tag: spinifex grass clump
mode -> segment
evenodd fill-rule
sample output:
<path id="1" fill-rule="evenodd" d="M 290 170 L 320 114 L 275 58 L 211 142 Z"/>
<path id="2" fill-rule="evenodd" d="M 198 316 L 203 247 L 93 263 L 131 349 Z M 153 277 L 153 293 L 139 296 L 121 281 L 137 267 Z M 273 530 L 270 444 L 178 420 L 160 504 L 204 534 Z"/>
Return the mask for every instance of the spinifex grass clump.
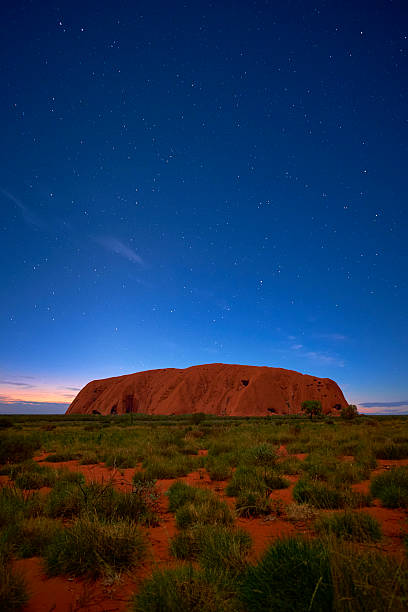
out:
<path id="1" fill-rule="evenodd" d="M 315 611 L 324 612 L 332 610 L 333 598 L 333 593 L 328 552 L 320 541 L 309 541 L 298 538 L 290 538 L 276 541 L 258 563 L 249 569 L 240 589 L 241 596 L 247 612 L 262 612 L 269 610 L 284 612 L 296 612 Z"/>
<path id="2" fill-rule="evenodd" d="M 210 457 L 206 462 L 206 468 L 210 478 L 213 481 L 224 481 L 232 475 L 232 467 L 228 460 L 227 455 L 223 455 L 215 458 Z"/>
<path id="3" fill-rule="evenodd" d="M 171 541 L 170 548 L 173 555 L 179 559 L 198 560 L 203 568 L 212 572 L 227 572 L 236 576 L 243 572 L 247 562 L 247 557 L 252 545 L 250 535 L 244 530 L 220 525 L 212 526 L 205 525 L 191 528 L 177 534 Z"/>
<path id="4" fill-rule="evenodd" d="M 291 475 L 296 475 L 301 473 L 303 469 L 303 462 L 295 457 L 287 457 L 277 465 L 279 469 L 282 474 Z"/>
<path id="5" fill-rule="evenodd" d="M 356 612 L 379 611 L 406 612 L 408 601 L 408 566 L 406 561 L 377 552 L 366 551 L 341 539 L 336 538 L 328 541 L 327 545 L 329 550 L 331 574 L 334 594 L 334 605 L 332 609 L 347 612 Z"/>
<path id="6" fill-rule="evenodd" d="M 275 469 L 271 469 L 252 466 L 247 467 L 239 466 L 233 475 L 231 480 L 226 488 L 226 494 L 229 496 L 236 496 L 245 495 L 249 493 L 257 493 L 265 496 L 273 490 L 288 487 L 290 483 Z"/>
<path id="7" fill-rule="evenodd" d="M 408 443 L 405 442 L 398 444 L 393 441 L 388 441 L 383 444 L 376 445 L 375 449 L 375 454 L 378 459 L 391 460 L 396 460 L 408 458 Z"/>
<path id="8" fill-rule="evenodd" d="M 206 499 L 209 492 L 203 489 L 197 487 L 193 487 L 181 481 L 176 481 L 168 490 L 167 494 L 169 502 L 169 510 L 172 512 L 176 512 L 177 510 L 188 502 L 191 502 L 197 499 Z"/>
<path id="9" fill-rule="evenodd" d="M 293 491 L 293 496 L 296 502 L 301 503 L 307 503 L 317 508 L 326 509 L 335 509 L 349 507 L 362 507 L 370 504 L 370 500 L 369 496 L 353 491 L 349 487 L 335 488 L 324 482 L 301 479 L 296 484 Z"/>
<path id="10" fill-rule="evenodd" d="M 86 576 L 94 578 L 106 573 L 110 574 L 134 568 L 140 562 L 145 550 L 145 540 L 139 529 L 134 523 L 126 521 L 107 522 L 103 523 L 93 518 L 84 517 L 79 519 L 56 535 L 45 552 L 45 564 L 47 574 L 51 576 L 59 574 L 69 574 L 77 576 Z"/>
<path id="11" fill-rule="evenodd" d="M 169 510 L 176 513 L 176 523 L 178 528 L 182 529 L 197 525 L 209 524 L 213 525 L 217 524 L 228 525 L 233 522 L 233 516 L 227 504 L 219 499 L 211 490 L 192 487 L 181 482 L 175 482 L 169 489 L 167 494 L 169 498 Z"/>
<path id="12" fill-rule="evenodd" d="M 232 524 L 234 519 L 230 509 L 226 503 L 218 499 L 216 495 L 209 491 L 212 495 L 208 495 L 207 499 L 197 499 L 192 502 L 187 503 L 177 510 L 176 515 L 176 524 L 178 528 L 182 529 L 196 525 L 228 525 Z"/>
<path id="13" fill-rule="evenodd" d="M 238 602 L 232 595 L 230 590 L 226 591 L 219 589 L 217 585 L 209 581 L 204 572 L 194 569 L 188 565 L 184 565 L 177 568 L 168 570 L 155 572 L 142 586 L 140 591 L 133 600 L 132 612 L 180 612 L 181 609 L 185 612 L 237 612 L 241 609 Z"/>
<path id="14" fill-rule="evenodd" d="M 370 489 L 372 495 L 379 498 L 384 506 L 391 508 L 395 508 L 400 507 L 404 508 L 408 507 L 408 467 L 398 467 L 390 470 L 373 478 Z"/>
<path id="15" fill-rule="evenodd" d="M 7 486 L 0 488 L 0 529 L 7 527 L 16 523 L 24 518 L 40 516 L 43 511 L 44 501 L 44 497 L 40 496 L 37 492 L 26 494 L 14 487 Z"/>
<path id="16" fill-rule="evenodd" d="M 21 609 L 28 602 L 28 594 L 26 584 L 24 578 L 17 571 L 13 570 L 9 556 L 5 552 L 0 552 L 0 610 L 13 612 Z"/>
<path id="17" fill-rule="evenodd" d="M 54 487 L 47 497 L 45 509 L 47 515 L 51 517 L 64 517 L 68 518 L 78 516 L 85 513 L 91 513 L 101 518 L 110 520 L 127 519 L 146 524 L 156 524 L 158 520 L 155 503 L 157 498 L 154 483 L 149 487 L 134 487 L 133 492 L 124 492 L 116 490 L 110 482 L 106 485 L 95 483 L 84 485 L 78 484 L 69 485 L 58 485 Z"/>
<path id="18" fill-rule="evenodd" d="M 14 549 L 17 556 L 25 558 L 36 556 L 42 556 L 50 543 L 62 529 L 62 524 L 58 521 L 41 516 L 34 518 L 24 519 L 20 524 L 16 525 L 14 541 Z"/>
<path id="19" fill-rule="evenodd" d="M 57 483 L 83 483 L 85 480 L 83 474 L 63 468 L 57 469 L 40 465 L 34 461 L 30 460 L 28 461 L 10 466 L 8 472 L 9 476 L 14 482 L 16 487 L 27 490 L 34 489 L 38 489 L 42 487 L 52 487 Z"/>
<path id="20" fill-rule="evenodd" d="M 278 460 L 278 456 L 276 448 L 270 444 L 266 443 L 262 443 L 249 449 L 248 450 L 245 457 L 245 464 L 250 465 L 267 468 L 271 468 L 275 466 Z"/>
<path id="21" fill-rule="evenodd" d="M 51 454 L 46 457 L 45 457 L 44 461 L 52 463 L 57 463 L 70 461 L 75 460 L 79 458 L 79 454 L 71 451 L 59 451 L 61 452 L 56 452 Z"/>
<path id="22" fill-rule="evenodd" d="M 176 454 L 171 457 L 166 457 L 158 455 L 151 456 L 143 462 L 143 466 L 145 469 L 147 476 L 150 480 L 159 479 L 166 479 L 177 478 L 181 476 L 185 476 L 198 467 L 199 467 L 200 463 L 196 458 L 188 455 Z"/>
<path id="23" fill-rule="evenodd" d="M 318 532 L 326 534 L 332 534 L 338 537 L 359 542 L 377 541 L 381 539 L 381 528 L 377 520 L 367 513 L 347 510 L 346 511 L 328 516 L 324 516 L 316 520 L 315 527 Z"/>
<path id="24" fill-rule="evenodd" d="M 26 434 L 7 430 L 1 433 L 0 438 L 0 464 L 13 463 L 21 462 L 32 458 L 36 450 L 40 448 L 41 444 L 40 437 L 34 433 Z"/>
<path id="25" fill-rule="evenodd" d="M 271 514 L 272 510 L 272 503 L 267 495 L 249 491 L 241 494 L 237 498 L 235 507 L 238 516 L 247 518 L 252 517 L 257 517 Z"/>

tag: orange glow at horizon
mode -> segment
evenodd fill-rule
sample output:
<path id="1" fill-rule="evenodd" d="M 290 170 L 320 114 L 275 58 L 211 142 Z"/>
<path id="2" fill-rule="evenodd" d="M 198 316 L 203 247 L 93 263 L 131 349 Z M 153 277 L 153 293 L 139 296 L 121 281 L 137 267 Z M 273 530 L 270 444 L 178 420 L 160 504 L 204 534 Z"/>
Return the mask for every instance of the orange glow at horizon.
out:
<path id="1" fill-rule="evenodd" d="M 20 402 L 18 401 L 27 402 L 61 403 L 71 403 L 76 396 L 76 392 L 69 393 L 53 388 L 41 387 L 37 387 L 34 389 L 16 389 L 15 387 L 0 385 L 0 391 L 1 401 L 5 403 Z"/>

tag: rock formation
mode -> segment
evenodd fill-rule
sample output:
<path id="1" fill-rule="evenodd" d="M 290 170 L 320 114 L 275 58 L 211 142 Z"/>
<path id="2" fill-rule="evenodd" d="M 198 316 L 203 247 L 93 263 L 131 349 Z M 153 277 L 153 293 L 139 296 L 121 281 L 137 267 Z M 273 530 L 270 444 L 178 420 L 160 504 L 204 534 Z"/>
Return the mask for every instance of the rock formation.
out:
<path id="1" fill-rule="evenodd" d="M 78 394 L 67 410 L 67 414 L 123 414 L 128 412 L 161 415 L 190 414 L 199 412 L 224 416 L 265 416 L 273 414 L 292 414 L 301 412 L 301 403 L 306 400 L 320 400 L 325 414 L 335 414 L 347 403 L 340 388 L 333 380 L 326 378 L 319 378 L 280 368 L 221 364 L 197 365 L 186 369 L 158 369 L 93 381 L 87 384 Z"/>

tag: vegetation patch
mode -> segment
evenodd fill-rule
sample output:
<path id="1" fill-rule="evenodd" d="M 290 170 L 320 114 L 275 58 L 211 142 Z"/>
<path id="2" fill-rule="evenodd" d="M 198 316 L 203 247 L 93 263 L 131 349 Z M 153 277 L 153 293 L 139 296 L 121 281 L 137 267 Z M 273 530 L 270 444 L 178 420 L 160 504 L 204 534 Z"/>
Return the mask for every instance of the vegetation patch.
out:
<path id="1" fill-rule="evenodd" d="M 332 609 L 333 599 L 333 593 L 328 552 L 320 541 L 309 541 L 298 538 L 288 538 L 275 542 L 256 565 L 249 568 L 240 589 L 241 597 L 248 612 L 261 612 L 268 610 L 291 612 L 320 611 L 327 611 Z"/>
<path id="2" fill-rule="evenodd" d="M 345 512 L 337 513 L 330 516 L 325 516 L 318 519 L 315 524 L 317 532 L 325 534 L 332 534 L 338 537 L 359 542 L 378 541 L 381 539 L 381 528 L 377 520 L 365 512 L 358 512 L 347 510 Z"/>
<path id="3" fill-rule="evenodd" d="M 293 491 L 293 496 L 296 502 L 301 503 L 307 503 L 317 508 L 326 509 L 333 509 L 344 508 L 348 506 L 352 508 L 366 506 L 370 504 L 370 497 L 353 491 L 349 488 L 345 487 L 341 488 L 335 488 L 324 482 L 301 479 L 296 484 Z"/>
<path id="4" fill-rule="evenodd" d="M 408 507 L 408 467 L 396 467 L 387 472 L 380 474 L 373 478 L 370 489 L 372 496 L 379 498 L 384 506 L 390 508 L 404 508 Z"/>
<path id="5" fill-rule="evenodd" d="M 174 569 L 156 572 L 145 582 L 140 591 L 133 600 L 132 608 L 133 612 L 178 612 L 182 611 L 187 612 L 235 612 L 240 609 L 239 604 L 232 595 L 230 591 L 223 592 L 214 584 L 210 583 L 204 572 L 194 569 L 189 565 L 184 565 Z"/>
<path id="6" fill-rule="evenodd" d="M 96 578 L 104 574 L 116 573 L 134 568 L 140 561 L 144 554 L 146 546 L 144 538 L 139 529 L 135 524 L 128 521 L 121 521 L 101 523 L 93 518 L 83 517 L 74 522 L 72 526 L 65 528 L 55 536 L 45 551 L 45 563 L 46 571 L 49 576 L 64 574 Z"/>

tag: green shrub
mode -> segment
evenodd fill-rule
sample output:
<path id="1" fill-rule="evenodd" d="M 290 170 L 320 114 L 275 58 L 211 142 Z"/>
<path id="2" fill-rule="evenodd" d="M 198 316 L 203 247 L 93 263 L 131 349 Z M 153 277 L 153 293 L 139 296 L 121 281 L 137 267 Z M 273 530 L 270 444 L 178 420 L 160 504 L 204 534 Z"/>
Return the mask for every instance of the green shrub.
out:
<path id="1" fill-rule="evenodd" d="M 302 472 L 303 468 L 303 462 L 295 457 L 288 457 L 279 463 L 279 468 L 282 473 L 288 475 L 296 475 Z"/>
<path id="2" fill-rule="evenodd" d="M 343 508 L 347 506 L 354 507 L 361 507 L 369 504 L 370 500 L 368 496 L 353 491 L 346 487 L 335 489 L 324 482 L 301 479 L 296 484 L 293 491 L 293 499 L 299 503 L 307 503 L 318 508 L 327 509 L 332 509 Z"/>
<path id="3" fill-rule="evenodd" d="M 96 578 L 103 574 L 128 570 L 136 566 L 145 553 L 145 540 L 139 529 L 134 523 L 128 522 L 102 523 L 94 519 L 85 517 L 79 519 L 70 527 L 64 529 L 56 535 L 45 551 L 45 561 L 46 571 L 49 576 L 60 574 L 67 574 L 77 576 L 85 576 Z"/>
<path id="4" fill-rule="evenodd" d="M 192 502 L 198 499 L 204 500 L 211 496 L 211 491 L 205 489 L 201 489 L 197 487 L 193 487 L 181 481 L 177 481 L 170 487 L 166 495 L 168 496 L 169 504 L 169 509 L 171 512 L 175 512 L 184 505 L 189 502 Z"/>
<path id="5" fill-rule="evenodd" d="M 345 420 L 352 420 L 358 417 L 358 410 L 356 405 L 347 405 L 342 408 L 340 414 L 341 418 Z"/>
<path id="6" fill-rule="evenodd" d="M 176 520 L 176 524 L 179 529 L 183 529 L 195 525 L 213 525 L 217 524 L 228 525 L 232 523 L 234 519 L 230 509 L 226 503 L 220 500 L 213 494 L 202 500 L 197 499 L 192 502 L 188 502 L 178 509 L 175 516 Z"/>
<path id="7" fill-rule="evenodd" d="M 160 479 L 170 479 L 185 476 L 191 472 L 198 465 L 191 456 L 178 454 L 171 457 L 157 456 L 152 456 L 143 462 L 147 478 L 151 480 Z"/>
<path id="8" fill-rule="evenodd" d="M 15 548 L 17 555 L 24 558 L 43 555 L 47 547 L 55 536 L 59 533 L 62 528 L 61 524 L 55 520 L 40 516 L 40 517 L 25 519 L 17 526 L 15 541 Z"/>
<path id="9" fill-rule="evenodd" d="M 239 495 L 236 502 L 236 509 L 237 515 L 245 518 L 262 516 L 271 514 L 272 510 L 272 505 L 271 501 L 267 495 L 256 492 L 246 492 Z"/>
<path id="10" fill-rule="evenodd" d="M 53 463 L 57 463 L 70 461 L 75 460 L 79 458 L 79 454 L 69 451 L 61 452 L 63 451 L 59 452 L 56 452 L 51 454 L 46 457 L 45 457 L 44 461 Z"/>
<path id="11" fill-rule="evenodd" d="M 181 609 L 185 612 L 237 612 L 238 604 L 231 596 L 230 592 L 224 593 L 219 591 L 214 584 L 209 583 L 203 572 L 194 569 L 190 566 L 181 566 L 175 569 L 155 572 L 142 586 L 141 590 L 134 598 L 132 608 L 133 612 L 180 612 Z"/>
<path id="12" fill-rule="evenodd" d="M 197 559 L 200 549 L 200 529 L 196 527 L 183 530 L 179 532 L 171 539 L 169 548 L 171 553 L 176 559 L 183 560 L 193 560 Z"/>
<path id="13" fill-rule="evenodd" d="M 232 475 L 232 468 L 226 459 L 219 457 L 221 458 L 212 459 L 210 458 L 206 463 L 206 468 L 208 472 L 209 476 L 212 481 L 224 481 Z"/>
<path id="14" fill-rule="evenodd" d="M 104 458 L 105 464 L 107 467 L 111 467 L 121 469 L 131 468 L 135 467 L 138 462 L 138 457 L 130 450 L 123 449 L 119 449 L 113 453 L 107 454 Z"/>
<path id="15" fill-rule="evenodd" d="M 14 487 L 5 486 L 0 489 L 0 529 L 6 527 L 11 524 L 17 523 L 24 518 L 41 515 L 43 511 L 44 498 L 37 493 L 28 494 L 24 494 L 19 490 Z"/>
<path id="16" fill-rule="evenodd" d="M 279 474 L 275 472 L 271 471 L 266 471 L 264 475 L 264 480 L 266 487 L 267 491 L 272 491 L 278 489 L 283 489 L 289 487 L 290 482 Z"/>
<path id="17" fill-rule="evenodd" d="M 302 401 L 301 409 L 306 415 L 310 417 L 311 421 L 312 420 L 314 415 L 318 417 L 322 416 L 322 405 L 320 401 L 318 400 L 308 400 L 303 402 Z"/>
<path id="18" fill-rule="evenodd" d="M 386 443 L 375 447 L 375 454 L 378 459 L 389 460 L 398 460 L 408 458 L 408 443 L 397 444 L 392 441 Z"/>
<path id="19" fill-rule="evenodd" d="M 0 435 L 0 464 L 13 463 L 21 462 L 32 458 L 36 450 L 38 450 L 41 446 L 40 438 L 34 434 L 27 435 L 17 432 L 13 432 L 8 430 Z"/>
<path id="20" fill-rule="evenodd" d="M 91 483 L 87 485 L 61 483 L 56 485 L 49 494 L 46 501 L 46 514 L 51 517 L 63 517 L 68 518 L 78 516 L 85 513 L 90 513 L 104 519 L 115 520 L 127 519 L 147 524 L 157 524 L 158 519 L 157 510 L 158 493 L 153 485 L 133 486 L 133 493 L 116 490 L 111 484 L 105 485 L 97 483 Z"/>
<path id="21" fill-rule="evenodd" d="M 360 542 L 373 541 L 377 541 L 381 539 L 381 528 L 377 520 L 367 513 L 363 512 L 358 512 L 348 510 L 338 514 L 334 514 L 330 516 L 324 516 L 318 519 L 315 524 L 316 530 L 321 533 L 332 534 L 339 537 Z"/>
<path id="22" fill-rule="evenodd" d="M 267 443 L 263 443 L 249 449 L 246 454 L 245 459 L 246 464 L 261 467 L 272 467 L 276 465 L 278 458 L 277 449 L 271 445 Z"/>
<path id="23" fill-rule="evenodd" d="M 191 415 L 190 420 L 193 425 L 198 425 L 203 422 L 206 418 L 206 414 L 201 412 L 199 412 Z"/>
<path id="24" fill-rule="evenodd" d="M 266 487 L 261 474 L 254 466 L 247 467 L 239 466 L 234 473 L 232 478 L 226 488 L 226 494 L 229 496 L 238 496 L 242 493 L 248 492 L 248 491 L 261 493 L 265 491 Z"/>
<path id="25" fill-rule="evenodd" d="M 280 612 L 300 612 L 313 611 L 326 612 L 332 610 L 333 600 L 333 590 L 331 580 L 329 560 L 327 550 L 319 541 L 309 541 L 298 538 L 289 538 L 276 541 L 257 564 L 249 569 L 240 589 L 242 599 L 248 612 L 262 612 L 269 610 Z"/>
<path id="26" fill-rule="evenodd" d="M 374 477 L 371 483 L 370 491 L 373 496 L 379 498 L 385 507 L 394 508 L 401 507 L 403 508 L 408 507 L 408 467 L 398 467 L 392 469 L 389 471 Z"/>
<path id="27" fill-rule="evenodd" d="M 81 454 L 80 464 L 83 465 L 88 465 L 95 464 L 99 463 L 99 459 L 97 453 L 92 451 L 86 451 L 82 453 Z"/>
<path id="28" fill-rule="evenodd" d="M 381 552 L 364 551 L 341 539 L 336 539 L 329 542 L 329 549 L 331 572 L 334 594 L 334 610 L 344 612 L 390 611 L 395 612 L 406 612 L 408 600 L 408 569 L 407 562 Z"/>
<path id="29" fill-rule="evenodd" d="M 170 545 L 170 552 L 178 559 L 198 560 L 203 568 L 207 571 L 216 573 L 227 572 L 237 576 L 246 568 L 247 556 L 252 546 L 251 537 L 245 530 L 219 525 L 206 525 L 183 530 L 172 539 Z"/>

